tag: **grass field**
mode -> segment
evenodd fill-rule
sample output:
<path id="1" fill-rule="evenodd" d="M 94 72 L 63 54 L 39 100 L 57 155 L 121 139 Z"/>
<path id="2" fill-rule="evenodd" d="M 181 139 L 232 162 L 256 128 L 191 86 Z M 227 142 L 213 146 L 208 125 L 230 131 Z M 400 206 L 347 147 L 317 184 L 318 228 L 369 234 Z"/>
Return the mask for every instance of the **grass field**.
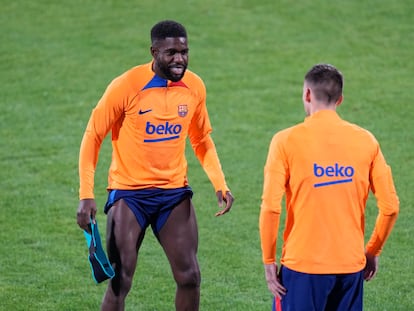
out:
<path id="1" fill-rule="evenodd" d="M 258 234 L 258 218 L 262 184 L 262 172 L 269 142 L 275 131 L 304 120 L 301 98 L 303 74 L 315 63 L 328 62 L 337 66 L 345 75 L 345 102 L 339 110 L 340 115 L 371 130 L 376 136 L 393 171 L 401 205 L 400 217 L 383 253 L 377 278 L 365 286 L 365 311 L 414 311 L 414 255 L 412 237 L 414 233 L 413 186 L 414 156 L 414 108 L 411 103 L 414 83 L 414 2 L 410 0 L 289 1 L 260 0 L 150 1 L 72 0 L 2 1 L 0 13 L 0 188 L 0 310 L 98 310 L 106 286 L 93 284 L 87 260 L 86 246 L 81 230 L 76 226 L 77 192 L 78 188 L 77 161 L 80 140 L 90 112 L 112 78 L 136 64 L 149 61 L 149 29 L 157 20 L 169 18 L 178 20 L 187 26 L 191 51 L 190 68 L 204 78 L 208 91 L 208 106 L 214 129 L 213 135 L 228 182 L 236 199 L 232 213 L 215 219 L 216 203 L 213 189 L 189 148 L 188 153 L 190 182 L 195 192 L 194 201 L 197 211 L 200 235 L 199 259 L 202 271 L 201 311 L 270 311 L 271 298 L 266 286 L 262 267 Z M 149 231 L 143 245 L 132 291 L 127 300 L 127 310 L 164 311 L 173 309 L 174 285 L 166 258 Z M 105 201 L 106 176 L 110 155 L 110 142 L 105 140 L 96 177 L 96 200 L 101 207 Z M 367 210 L 367 228 L 370 233 L 376 214 L 375 201 L 370 198 Z M 105 218 L 101 208 L 97 217 L 103 233 Z"/>

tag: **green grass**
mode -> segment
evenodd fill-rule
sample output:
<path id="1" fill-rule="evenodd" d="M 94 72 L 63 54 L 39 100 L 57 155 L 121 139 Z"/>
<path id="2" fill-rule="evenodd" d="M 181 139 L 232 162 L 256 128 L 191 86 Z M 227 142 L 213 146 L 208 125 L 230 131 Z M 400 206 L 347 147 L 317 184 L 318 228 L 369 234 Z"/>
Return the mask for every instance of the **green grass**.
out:
<path id="1" fill-rule="evenodd" d="M 233 211 L 224 217 L 215 218 L 216 204 L 213 190 L 192 152 L 188 150 L 190 182 L 195 191 L 194 201 L 197 211 L 200 235 L 199 257 L 202 273 L 201 311 L 270 310 L 271 298 L 266 286 L 261 262 L 258 232 L 258 218 L 262 184 L 262 172 L 269 142 L 274 132 L 303 120 L 301 96 L 303 74 L 316 62 L 328 62 L 337 66 L 345 75 L 345 102 L 338 112 L 345 118 L 369 129 L 376 135 L 392 168 L 401 204 L 400 217 L 383 253 L 377 278 L 365 286 L 365 311 L 405 311 L 414 309 L 413 192 L 411 188 L 414 168 L 414 109 L 412 105 L 414 33 L 414 4 L 411 0 L 387 1 L 260 0 L 150 1 L 53 1 L 49 0 L 29 1 L 1 1 L 0 22 L 0 169 L 1 175 L 0 212 L 0 310 L 98 310 L 106 285 L 94 285 L 87 262 L 85 241 L 76 221 L 78 180 L 77 161 L 80 140 L 90 112 L 111 79 L 136 64 L 149 61 L 149 29 L 158 19 L 177 19 L 187 26 L 191 51 L 190 68 L 204 78 L 208 91 L 208 106 L 214 129 L 213 135 L 228 182 L 236 198 Z M 174 285 L 166 258 L 149 231 L 143 244 L 132 291 L 127 300 L 127 310 L 172 310 L 174 296 Z M 105 141 L 96 176 L 96 199 L 100 206 L 104 205 L 106 180 L 110 149 L 109 141 Z M 368 205 L 367 226 L 370 232 L 376 214 L 375 201 L 371 198 Z M 105 220 L 101 207 L 98 217 L 103 231 Z"/>

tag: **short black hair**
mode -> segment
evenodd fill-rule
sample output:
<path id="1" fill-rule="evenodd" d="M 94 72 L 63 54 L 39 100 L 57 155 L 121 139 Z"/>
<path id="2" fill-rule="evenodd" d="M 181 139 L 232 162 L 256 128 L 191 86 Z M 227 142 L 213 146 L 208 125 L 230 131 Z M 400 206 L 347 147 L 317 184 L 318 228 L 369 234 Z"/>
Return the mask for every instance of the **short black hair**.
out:
<path id="1" fill-rule="evenodd" d="M 328 64 L 317 64 L 312 67 L 305 75 L 305 81 L 310 84 L 314 92 L 316 99 L 330 103 L 335 103 L 339 99 L 342 94 L 343 88 L 343 76 L 341 72 L 336 68 L 332 65 Z"/>
<path id="2" fill-rule="evenodd" d="M 171 20 L 165 20 L 159 22 L 155 24 L 151 30 L 151 41 L 152 43 L 157 40 L 163 40 L 168 37 L 176 38 L 178 37 L 182 37 L 187 38 L 187 33 L 185 27 L 181 24 L 175 21 Z"/>

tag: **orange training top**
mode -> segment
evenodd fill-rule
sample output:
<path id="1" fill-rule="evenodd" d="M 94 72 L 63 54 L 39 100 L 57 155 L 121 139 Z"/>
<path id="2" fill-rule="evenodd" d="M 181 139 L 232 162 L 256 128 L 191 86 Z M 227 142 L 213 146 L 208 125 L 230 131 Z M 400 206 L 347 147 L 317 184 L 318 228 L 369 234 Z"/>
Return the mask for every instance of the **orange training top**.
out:
<path id="1" fill-rule="evenodd" d="M 131 69 L 112 81 L 91 114 L 81 145 L 79 159 L 80 188 L 79 193 L 80 199 L 94 198 L 94 175 L 101 144 L 108 132 L 112 130 L 112 144 L 113 150 L 108 179 L 108 189 L 140 189 L 154 187 L 169 189 L 187 186 L 187 162 L 185 156 L 186 137 L 188 136 L 195 153 L 211 181 L 216 191 L 222 190 L 223 194 L 228 190 L 214 144 L 210 136 L 212 130 L 206 106 L 206 91 L 203 81 L 188 69 L 180 82 L 173 82 L 158 77 L 152 70 L 152 62 Z"/>
<path id="2" fill-rule="evenodd" d="M 370 188 L 375 195 L 379 211 L 375 227 L 366 248 L 366 252 L 378 256 L 397 218 L 399 210 L 399 202 L 392 179 L 391 169 L 386 163 L 377 141 L 371 133 L 340 118 L 335 111 L 322 110 L 309 117 L 302 123 L 279 132 L 272 139 L 264 171 L 264 183 L 260 216 L 260 231 L 263 262 L 267 264 L 276 262 L 276 246 L 281 210 L 281 199 L 286 193 L 286 220 L 283 238 L 281 264 L 295 271 L 314 274 L 351 273 L 361 271 L 365 266 L 364 233 L 364 213 Z"/>

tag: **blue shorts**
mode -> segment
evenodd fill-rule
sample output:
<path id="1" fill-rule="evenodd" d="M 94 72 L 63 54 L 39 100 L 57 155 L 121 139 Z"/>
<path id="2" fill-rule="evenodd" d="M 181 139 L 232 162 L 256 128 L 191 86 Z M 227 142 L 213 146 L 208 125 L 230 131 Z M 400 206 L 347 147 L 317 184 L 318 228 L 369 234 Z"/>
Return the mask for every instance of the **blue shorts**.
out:
<path id="1" fill-rule="evenodd" d="M 104 210 L 106 214 L 116 201 L 123 199 L 134 214 L 143 231 L 150 225 L 157 236 L 159 232 L 167 220 L 174 207 L 181 203 L 184 199 L 192 197 L 193 193 L 191 188 L 188 186 L 183 188 L 171 189 L 162 189 L 156 188 L 137 190 L 110 190 L 108 197 Z"/>
<path id="2" fill-rule="evenodd" d="M 343 274 L 311 274 L 296 272 L 282 265 L 280 275 L 281 282 L 288 292 L 282 299 L 280 304 L 282 311 L 297 311 L 301 310 L 312 311 L 328 311 L 332 310 L 339 311 L 363 311 L 363 271 L 355 273 Z M 274 301 L 272 310 L 278 310 Z"/>

